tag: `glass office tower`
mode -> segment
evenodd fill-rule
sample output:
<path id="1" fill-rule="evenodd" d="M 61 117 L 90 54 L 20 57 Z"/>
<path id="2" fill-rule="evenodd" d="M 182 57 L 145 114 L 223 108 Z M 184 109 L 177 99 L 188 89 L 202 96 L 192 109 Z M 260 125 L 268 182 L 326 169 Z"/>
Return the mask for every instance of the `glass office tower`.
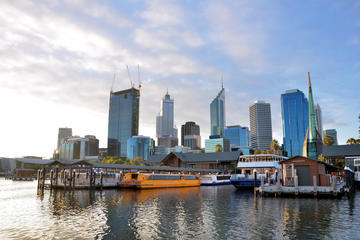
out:
<path id="1" fill-rule="evenodd" d="M 308 128 L 309 117 L 308 108 L 308 101 L 303 92 L 297 89 L 289 90 L 282 94 L 281 97 L 282 121 L 283 133 L 283 138 L 284 148 L 287 153 L 289 157 L 300 156 L 302 155 L 303 148 L 303 144 L 305 139 L 306 132 Z"/>
<path id="2" fill-rule="evenodd" d="M 231 145 L 234 147 L 249 147 L 250 145 L 250 135 L 248 127 L 242 127 L 239 125 L 235 125 L 233 126 L 227 126 L 225 129 L 225 138 L 229 140 Z"/>
<path id="3" fill-rule="evenodd" d="M 140 90 L 133 88 L 125 90 L 116 92 L 111 92 L 110 97 L 109 117 L 108 132 L 108 156 L 114 156 L 124 158 L 126 158 L 127 154 L 127 141 L 130 137 L 138 135 L 139 123 L 139 106 Z"/>
<path id="4" fill-rule="evenodd" d="M 223 86 L 221 90 L 218 94 L 215 99 L 211 102 L 210 107 L 210 116 L 211 128 L 210 126 L 211 132 L 211 136 L 215 136 L 216 135 L 220 136 L 224 136 L 225 118 L 225 91 Z"/>
<path id="5" fill-rule="evenodd" d="M 152 139 L 150 137 L 142 136 L 134 136 L 130 138 L 129 138 L 127 142 L 127 158 L 130 159 L 134 159 L 138 157 L 139 157 L 143 160 L 147 160 L 152 154 L 154 148 Z"/>

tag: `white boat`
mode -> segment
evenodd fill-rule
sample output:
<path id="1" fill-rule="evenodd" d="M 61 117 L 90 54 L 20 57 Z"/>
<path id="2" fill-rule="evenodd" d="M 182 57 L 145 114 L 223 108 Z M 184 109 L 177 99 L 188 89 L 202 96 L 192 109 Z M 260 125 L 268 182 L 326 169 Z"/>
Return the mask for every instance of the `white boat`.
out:
<path id="1" fill-rule="evenodd" d="M 220 174 L 216 175 L 203 175 L 200 177 L 202 181 L 201 185 L 219 185 L 230 184 L 230 181 L 231 175 L 227 174 Z"/>
<path id="2" fill-rule="evenodd" d="M 349 166 L 347 166 L 354 170 L 354 181 L 356 186 L 359 187 L 360 185 L 360 156 L 356 156 L 354 157 L 345 157 L 345 165 L 348 165 L 347 163 L 349 162 L 350 163 Z"/>

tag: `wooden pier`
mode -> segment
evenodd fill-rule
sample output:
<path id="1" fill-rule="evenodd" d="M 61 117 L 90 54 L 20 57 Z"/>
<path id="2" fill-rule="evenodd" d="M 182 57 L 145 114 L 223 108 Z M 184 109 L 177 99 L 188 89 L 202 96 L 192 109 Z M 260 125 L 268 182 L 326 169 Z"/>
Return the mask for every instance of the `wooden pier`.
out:
<path id="1" fill-rule="evenodd" d="M 297 176 L 295 176 L 294 181 L 294 186 L 281 186 L 279 178 L 275 185 L 264 184 L 264 180 L 261 178 L 261 186 L 254 190 L 262 196 L 272 196 L 279 197 L 283 196 L 304 197 L 318 197 L 337 198 L 341 198 L 344 194 L 348 194 L 352 191 L 347 186 L 345 181 L 338 181 L 337 176 L 332 176 L 332 181 L 330 186 L 317 186 L 316 182 L 316 178 L 314 175 L 313 182 L 314 182 L 313 186 L 299 186 Z"/>

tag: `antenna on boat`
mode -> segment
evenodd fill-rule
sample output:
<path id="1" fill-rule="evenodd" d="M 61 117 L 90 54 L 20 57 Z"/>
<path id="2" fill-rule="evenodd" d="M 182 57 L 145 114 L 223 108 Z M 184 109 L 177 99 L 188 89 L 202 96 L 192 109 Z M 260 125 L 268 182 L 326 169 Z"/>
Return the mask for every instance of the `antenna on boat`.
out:
<path id="1" fill-rule="evenodd" d="M 132 89 L 134 87 L 133 82 L 132 82 L 129 70 L 128 65 L 126 65 L 127 69 L 128 76 Z"/>

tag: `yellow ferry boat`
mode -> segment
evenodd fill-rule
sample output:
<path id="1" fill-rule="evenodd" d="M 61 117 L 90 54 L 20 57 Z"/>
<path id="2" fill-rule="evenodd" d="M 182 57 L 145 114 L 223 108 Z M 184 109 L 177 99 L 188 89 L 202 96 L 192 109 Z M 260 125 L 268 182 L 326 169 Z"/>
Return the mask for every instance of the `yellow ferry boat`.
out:
<path id="1" fill-rule="evenodd" d="M 124 177 L 120 186 L 126 188 L 136 188 L 140 189 L 153 188 L 159 188 L 180 187 L 184 187 L 201 186 L 201 179 L 197 176 L 193 175 L 175 174 L 162 174 L 140 173 L 127 173 Z"/>

